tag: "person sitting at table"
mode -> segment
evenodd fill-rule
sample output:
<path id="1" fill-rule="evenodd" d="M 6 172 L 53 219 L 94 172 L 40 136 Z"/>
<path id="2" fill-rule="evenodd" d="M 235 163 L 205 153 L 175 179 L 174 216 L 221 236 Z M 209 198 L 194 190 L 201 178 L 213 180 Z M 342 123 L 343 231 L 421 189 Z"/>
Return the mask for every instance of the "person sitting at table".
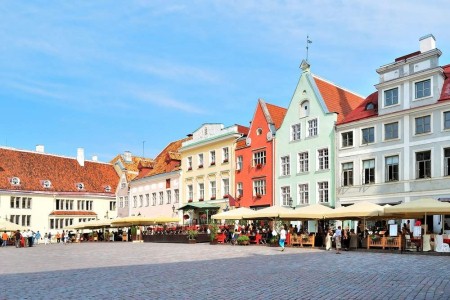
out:
<path id="1" fill-rule="evenodd" d="M 234 231 L 232 238 L 231 239 L 231 243 L 232 245 L 236 245 L 237 241 L 238 236 L 239 238 L 239 233 L 237 229 L 235 229 L 235 233 Z"/>

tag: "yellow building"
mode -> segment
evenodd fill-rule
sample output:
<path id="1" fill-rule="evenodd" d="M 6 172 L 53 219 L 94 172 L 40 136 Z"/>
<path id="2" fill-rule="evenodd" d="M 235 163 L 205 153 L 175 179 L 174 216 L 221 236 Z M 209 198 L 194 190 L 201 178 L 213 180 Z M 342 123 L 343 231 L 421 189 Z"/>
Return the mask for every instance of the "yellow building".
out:
<path id="1" fill-rule="evenodd" d="M 239 125 L 233 125 L 225 128 L 223 124 L 204 124 L 192 134 L 192 139 L 188 141 L 183 142 L 180 149 L 181 157 L 181 203 L 180 208 L 183 212 L 184 218 L 186 224 L 209 224 L 210 216 L 220 210 L 226 209 L 229 205 L 228 198 L 230 194 L 234 195 L 234 188 L 235 158 L 234 152 L 237 139 L 247 134 L 249 128 Z"/>

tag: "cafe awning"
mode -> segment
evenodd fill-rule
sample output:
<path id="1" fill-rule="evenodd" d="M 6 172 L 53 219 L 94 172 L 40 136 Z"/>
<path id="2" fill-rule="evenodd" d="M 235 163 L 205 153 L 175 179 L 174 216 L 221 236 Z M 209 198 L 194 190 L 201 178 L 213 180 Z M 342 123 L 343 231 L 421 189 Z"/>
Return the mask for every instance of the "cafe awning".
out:
<path id="1" fill-rule="evenodd" d="M 2 219 L 1 221 L 0 219 L 0 230 L 3 231 L 15 231 L 17 230 L 24 231 L 26 228 L 20 225 Z"/>
<path id="2" fill-rule="evenodd" d="M 252 213 L 244 214 L 243 217 L 245 219 L 251 219 L 270 218 L 279 218 L 281 214 L 287 213 L 288 212 L 292 210 L 290 209 L 279 206 L 272 206 L 263 209 L 251 212 Z"/>
<path id="3" fill-rule="evenodd" d="M 380 217 L 384 216 L 384 207 L 374 203 L 366 201 L 361 201 L 349 206 L 344 206 L 337 208 L 328 214 L 325 218 L 332 219 L 354 219 L 376 217 Z"/>
<path id="4" fill-rule="evenodd" d="M 219 209 L 220 207 L 219 205 L 207 203 L 205 202 L 191 202 L 179 208 L 179 210 L 183 210 L 182 211 L 193 209 L 193 210 L 204 209 Z"/>
<path id="5" fill-rule="evenodd" d="M 224 212 L 219 213 L 212 216 L 212 219 L 221 220 L 240 220 L 242 219 L 244 215 L 248 215 L 254 213 L 255 211 L 246 207 L 242 207 L 235 209 Z"/>
<path id="6" fill-rule="evenodd" d="M 332 214 L 335 210 L 331 208 L 321 204 L 314 204 L 302 207 L 293 210 L 289 210 L 286 212 L 280 214 L 280 218 L 286 219 L 297 220 L 316 220 L 326 218 L 330 214 Z"/>
<path id="7" fill-rule="evenodd" d="M 415 216 L 419 214 L 422 215 L 441 215 L 450 214 L 450 203 L 442 202 L 438 200 L 430 198 L 422 198 L 424 199 L 415 200 L 397 205 L 385 208 L 385 213 L 405 217 Z"/>

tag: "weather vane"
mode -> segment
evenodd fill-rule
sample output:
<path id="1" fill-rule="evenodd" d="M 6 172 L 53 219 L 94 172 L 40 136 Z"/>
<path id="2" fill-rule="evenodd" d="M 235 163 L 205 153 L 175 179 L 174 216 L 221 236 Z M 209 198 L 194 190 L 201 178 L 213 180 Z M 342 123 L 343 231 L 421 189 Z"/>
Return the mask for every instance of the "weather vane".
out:
<path id="1" fill-rule="evenodd" d="M 309 48 L 309 44 L 310 44 L 313 42 L 309 39 L 309 35 L 307 35 L 306 48 L 306 61 L 308 61 L 308 54 Z"/>

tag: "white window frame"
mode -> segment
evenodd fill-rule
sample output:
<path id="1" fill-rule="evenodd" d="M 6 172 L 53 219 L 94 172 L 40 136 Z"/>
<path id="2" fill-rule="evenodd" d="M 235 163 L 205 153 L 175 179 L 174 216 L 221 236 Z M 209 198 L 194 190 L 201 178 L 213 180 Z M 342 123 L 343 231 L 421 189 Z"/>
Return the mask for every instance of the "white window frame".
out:
<path id="1" fill-rule="evenodd" d="M 280 164 L 281 176 L 289 176 L 290 174 L 290 156 L 288 155 L 284 156 L 283 155 L 280 159 Z"/>
<path id="2" fill-rule="evenodd" d="M 444 111 L 442 114 L 442 121 L 443 119 L 442 124 L 443 124 L 442 126 L 443 130 L 450 130 L 450 111 Z M 448 122 L 446 125 L 446 115 L 448 115 Z"/>
<path id="3" fill-rule="evenodd" d="M 341 133 L 341 147 L 344 148 L 349 148 L 354 146 L 354 134 L 353 130 L 348 131 L 342 132 Z"/>
<path id="4" fill-rule="evenodd" d="M 383 140 L 386 141 L 398 140 L 400 138 L 400 134 L 401 130 L 400 129 L 400 122 L 398 121 L 393 121 L 395 122 L 391 122 L 385 123 L 383 125 Z M 386 127 L 387 125 L 391 125 L 393 124 L 397 124 L 397 137 L 387 138 L 386 137 Z"/>
<path id="5" fill-rule="evenodd" d="M 253 180 L 253 196 L 261 195 L 262 196 L 266 194 L 266 180 L 264 179 L 256 179 L 258 180 Z"/>
<path id="6" fill-rule="evenodd" d="M 426 99 L 429 98 L 433 97 L 433 78 L 431 77 L 427 78 L 414 81 L 413 82 L 412 87 L 413 85 L 413 90 L 414 96 L 413 101 Z M 417 84 L 424 82 L 429 80 L 430 84 L 430 95 L 428 95 L 421 97 L 417 97 Z"/>
<path id="7" fill-rule="evenodd" d="M 153 194 L 152 192 L 152 206 L 156 206 L 156 200 L 157 196 L 155 191 Z"/>
<path id="8" fill-rule="evenodd" d="M 188 200 L 193 201 L 193 186 L 191 185 L 187 185 L 187 196 Z"/>
<path id="9" fill-rule="evenodd" d="M 217 198 L 217 185 L 215 180 L 213 180 L 209 182 L 210 188 L 210 192 L 211 198 Z"/>
<path id="10" fill-rule="evenodd" d="M 203 153 L 199 153 L 198 156 L 198 167 L 201 168 L 203 167 L 204 163 L 204 155 Z"/>
<path id="11" fill-rule="evenodd" d="M 383 90 L 383 108 L 389 108 L 400 104 L 400 89 L 397 85 L 397 87 L 395 87 Z M 387 96 L 386 98 L 387 93 L 391 91 L 395 91 L 396 90 L 397 92 L 397 97 L 396 102 L 392 102 L 391 104 L 387 104 Z"/>
<path id="12" fill-rule="evenodd" d="M 202 182 L 203 183 L 198 183 L 199 196 L 199 200 L 202 199 L 200 200 L 204 200 L 205 196 L 204 183 Z"/>
<path id="13" fill-rule="evenodd" d="M 308 135 L 306 136 L 310 137 L 313 137 L 318 136 L 318 126 L 319 128 L 318 120 L 317 118 L 313 118 L 315 119 L 308 120 L 308 131 L 307 129 Z M 311 126 L 314 125 L 316 126 Z"/>
<path id="14" fill-rule="evenodd" d="M 309 184 L 307 183 L 299 183 L 298 186 L 298 194 L 299 204 L 302 205 L 309 204 Z"/>
<path id="15" fill-rule="evenodd" d="M 307 151 L 303 152 L 299 152 L 297 155 L 298 159 L 298 173 L 304 173 L 309 172 L 309 152 Z M 299 157 L 302 155 L 304 157 Z"/>
<path id="16" fill-rule="evenodd" d="M 361 164 L 362 168 L 362 184 L 365 185 L 375 184 L 376 182 L 376 159 L 374 158 L 366 158 L 368 159 L 363 159 Z M 373 160 L 373 174 L 374 175 L 370 174 L 368 183 L 367 181 L 366 183 L 366 174 L 365 176 L 366 170 L 371 170 L 372 168 L 371 166 L 367 167 L 365 166 L 365 162 L 372 162 Z M 373 181 L 370 179 L 373 178 Z"/>
<path id="17" fill-rule="evenodd" d="M 236 186 L 237 196 L 238 198 L 243 196 L 243 184 L 242 182 L 238 182 Z"/>
<path id="18" fill-rule="evenodd" d="M 341 168 L 342 168 L 341 172 L 342 176 L 342 186 L 353 186 L 354 184 L 354 165 L 353 161 L 349 162 L 345 162 L 341 164 Z M 347 167 L 351 165 L 351 169 Z M 347 180 L 347 185 L 346 183 Z"/>
<path id="19" fill-rule="evenodd" d="M 223 149 L 222 147 L 223 163 L 225 163 L 229 162 L 229 149 L 228 147 L 224 147 Z"/>
<path id="20" fill-rule="evenodd" d="M 171 204 L 172 200 L 171 201 L 172 197 L 172 192 L 171 190 L 167 190 L 166 193 L 167 202 L 165 203 L 170 204 Z"/>
<path id="21" fill-rule="evenodd" d="M 243 156 L 241 155 L 237 157 L 236 162 L 237 160 L 236 164 L 236 168 L 238 171 L 242 170 L 243 166 Z"/>
<path id="22" fill-rule="evenodd" d="M 415 179 L 419 180 L 432 178 L 433 174 L 432 175 L 432 170 L 433 164 L 432 166 L 433 160 L 432 162 L 433 154 L 433 153 L 431 149 L 425 149 L 423 150 L 419 150 L 414 152 L 415 170 Z M 429 152 L 430 156 L 429 160 L 422 160 L 421 162 L 429 161 L 429 176 L 419 177 L 420 168 L 419 167 L 420 162 L 418 161 L 417 160 L 417 154 L 421 153 L 425 153 L 423 152 Z"/>
<path id="23" fill-rule="evenodd" d="M 223 178 L 222 181 L 223 194 L 224 198 L 225 196 L 230 194 L 230 179 L 228 178 Z"/>
<path id="24" fill-rule="evenodd" d="M 297 141 L 301 140 L 301 125 L 302 124 L 299 123 L 291 125 L 291 135 L 290 140 L 293 141 Z"/>
<path id="25" fill-rule="evenodd" d="M 215 150 L 211 150 L 210 153 L 210 165 L 215 165 L 216 163 L 216 154 Z"/>
<path id="26" fill-rule="evenodd" d="M 265 165 L 266 163 L 266 151 L 265 149 L 263 150 L 253 152 L 253 165 L 255 166 L 259 164 L 261 165 Z"/>
<path id="27" fill-rule="evenodd" d="M 165 192 L 161 191 L 159 193 L 159 205 L 163 205 L 164 203 L 164 193 Z"/>
<path id="28" fill-rule="evenodd" d="M 366 127 L 361 129 L 361 145 L 366 145 L 371 144 L 375 142 L 375 127 L 373 126 L 371 127 Z M 370 141 L 365 141 L 364 138 L 365 138 L 364 131 L 367 130 L 372 130 L 372 134 L 371 136 L 369 131 L 369 137 L 372 136 L 372 140 Z"/>
<path id="29" fill-rule="evenodd" d="M 322 181 L 317 183 L 317 191 L 318 199 L 319 203 L 329 203 L 329 182 L 327 181 Z"/>
<path id="30" fill-rule="evenodd" d="M 284 186 L 280 188 L 280 197 L 282 202 L 282 206 L 290 206 L 290 205 L 289 201 L 291 197 L 290 186 Z"/>
<path id="31" fill-rule="evenodd" d="M 329 170 L 329 149 L 327 148 L 322 148 L 317 150 L 317 170 Z M 321 153 L 321 151 L 326 151 L 326 153 Z"/>
<path id="32" fill-rule="evenodd" d="M 415 135 L 423 135 L 432 133 L 433 124 L 432 120 L 432 116 L 430 113 L 429 115 L 417 116 L 419 117 L 414 117 L 414 127 Z M 429 130 L 418 133 L 417 130 L 418 128 L 417 123 L 418 119 L 424 120 L 427 118 L 428 118 L 429 124 L 428 123 Z M 424 123 L 423 126 L 424 130 L 426 129 Z"/>
<path id="33" fill-rule="evenodd" d="M 190 157 L 187 157 L 187 164 L 188 170 L 192 170 L 192 156 L 188 156 Z"/>
<path id="34" fill-rule="evenodd" d="M 398 182 L 400 179 L 400 155 L 398 154 L 393 154 L 391 155 L 386 155 L 384 158 L 385 178 L 385 182 Z M 397 167 L 397 179 L 395 180 L 389 178 L 390 170 L 391 166 L 392 168 L 396 165 Z M 388 159 L 392 159 L 396 157 L 397 159 L 397 163 L 389 163 L 388 165 Z"/>

